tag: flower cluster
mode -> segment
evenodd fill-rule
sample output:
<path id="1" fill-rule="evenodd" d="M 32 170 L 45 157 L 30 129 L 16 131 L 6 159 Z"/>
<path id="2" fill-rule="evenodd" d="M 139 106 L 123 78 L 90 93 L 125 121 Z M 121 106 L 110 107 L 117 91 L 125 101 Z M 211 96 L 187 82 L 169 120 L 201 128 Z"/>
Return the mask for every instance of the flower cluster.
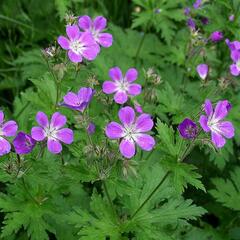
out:
<path id="1" fill-rule="evenodd" d="M 230 66 L 230 71 L 233 76 L 239 76 L 240 74 L 240 42 L 238 41 L 236 41 L 230 42 L 229 39 L 226 39 L 226 43 L 228 46 L 231 52 L 231 58 L 233 61 L 233 62 Z"/>
<path id="2" fill-rule="evenodd" d="M 156 144 L 154 138 L 148 134 L 155 125 L 151 116 L 144 112 L 140 104 L 133 98 L 142 93 L 142 85 L 135 83 L 138 77 L 138 71 L 134 68 L 129 68 L 124 75 L 119 67 L 114 67 L 109 70 L 109 76 L 111 80 L 103 81 L 102 90 L 105 94 L 114 94 L 114 101 L 118 104 L 131 104 L 134 106 L 121 106 L 118 116 L 121 123 L 113 121 L 107 124 L 105 131 L 106 136 L 112 140 L 118 140 L 119 144 L 119 150 L 123 157 L 130 159 L 136 154 L 136 146 L 145 151 L 151 151 Z M 42 147 L 47 146 L 50 153 L 59 154 L 62 150 L 62 144 L 72 144 L 74 139 L 73 129 L 65 127 L 67 120 L 65 116 L 58 112 L 53 113 L 50 122 L 47 115 L 43 112 L 39 111 L 36 115 L 37 126 L 32 127 L 31 131 L 31 135 L 21 131 L 17 133 L 18 127 L 16 121 L 4 121 L 4 113 L 0 110 L 0 156 L 11 152 L 11 145 L 7 138 L 17 136 L 13 139 L 12 143 L 17 154 L 27 154 L 31 152 L 38 142 L 42 142 Z M 107 24 L 105 17 L 98 16 L 93 20 L 88 16 L 83 16 L 78 19 L 78 24 L 67 25 L 66 30 L 67 37 L 59 36 L 58 42 L 62 48 L 68 51 L 68 56 L 71 61 L 75 63 L 82 62 L 84 58 L 90 61 L 94 60 L 100 51 L 100 47 L 111 47 L 113 39 L 111 34 L 103 32 Z M 226 142 L 225 138 L 232 138 L 234 135 L 234 128 L 231 122 L 224 120 L 231 108 L 231 104 L 227 100 L 219 101 L 214 109 L 210 100 L 206 100 L 204 105 L 205 115 L 201 115 L 199 121 L 200 125 L 204 132 L 211 133 L 211 138 L 214 145 L 218 148 L 223 147 Z M 89 105 L 96 91 L 89 87 L 81 87 L 77 93 L 70 91 L 63 97 L 63 101 L 60 105 L 76 111 L 81 115 Z M 179 124 L 178 129 L 181 136 L 186 139 L 195 140 L 200 133 L 197 123 L 187 117 L 183 122 Z M 240 74 L 240 42 L 226 40 L 231 52 L 231 57 L 234 62 L 231 66 L 231 73 L 236 76 Z M 209 69 L 207 64 L 199 64 L 196 69 L 201 79 L 206 80 Z M 96 127 L 94 123 L 88 120 L 87 122 L 86 129 L 88 136 L 95 133 Z M 211 34 L 210 38 L 212 42 L 217 42 L 223 39 L 223 33 L 216 31 Z M 151 70 L 147 72 L 148 77 L 153 77 L 154 81 L 154 85 L 158 85 L 161 81 L 160 77 Z M 192 18 L 188 18 L 188 25 L 194 30 L 196 26 Z M 200 8 L 202 1 L 198 0 L 192 5 L 196 9 Z M 190 16 L 191 8 L 185 8 L 185 15 Z"/>
<path id="3" fill-rule="evenodd" d="M 79 18 L 78 24 L 70 25 L 67 26 L 66 29 L 67 38 L 63 36 L 58 37 L 58 42 L 60 46 L 64 49 L 68 51 L 68 56 L 71 61 L 75 63 L 82 62 L 84 58 L 90 61 L 94 60 L 97 56 L 100 51 L 100 46 L 105 47 L 110 47 L 112 44 L 112 35 L 108 33 L 103 32 L 106 27 L 107 23 L 106 19 L 101 16 L 96 17 L 93 22 L 89 16 L 84 16 Z M 83 30 L 81 33 L 80 29 Z"/>
<path id="4" fill-rule="evenodd" d="M 229 139 L 234 137 L 234 133 L 235 131 L 233 125 L 230 121 L 225 121 L 223 120 L 228 114 L 232 107 L 230 103 L 226 100 L 220 101 L 217 103 L 215 108 L 213 108 L 211 101 L 207 99 L 204 105 L 204 110 L 206 115 L 201 115 L 199 119 L 200 125 L 204 132 L 208 133 L 209 131 L 211 134 L 211 139 L 216 148 L 222 148 L 226 142 L 225 138 Z M 178 127 L 179 132 L 182 137 L 188 139 L 195 139 L 199 132 L 197 124 L 190 119 L 186 118 Z"/>

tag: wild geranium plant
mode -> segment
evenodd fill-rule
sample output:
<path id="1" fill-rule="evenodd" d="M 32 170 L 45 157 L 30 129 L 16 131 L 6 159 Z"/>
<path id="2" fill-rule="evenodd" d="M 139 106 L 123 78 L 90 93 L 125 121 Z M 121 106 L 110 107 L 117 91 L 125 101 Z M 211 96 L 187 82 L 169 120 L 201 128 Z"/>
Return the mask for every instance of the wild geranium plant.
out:
<path id="1" fill-rule="evenodd" d="M 0 98 L 0 181 L 1 239 L 60 240 L 97 240 L 156 240 L 163 239 L 196 240 L 234 240 L 239 239 L 240 170 L 239 166 L 239 109 L 240 39 L 236 33 L 239 7 L 236 1 L 194 1 L 188 6 L 185 1 L 155 1 L 135 0 L 125 5 L 124 1 L 115 1 L 113 5 L 104 1 L 100 3 L 87 1 L 56 1 L 58 15 L 50 14 L 55 8 L 38 0 L 31 4 L 39 3 L 49 17 L 48 23 L 41 27 L 42 14 L 36 5 L 29 10 L 39 12 L 41 18 L 36 23 L 33 17 L 22 17 L 28 21 L 33 18 L 33 25 L 0 14 L 0 18 L 15 24 L 10 32 L 8 25 L 6 33 L 15 31 L 21 44 L 14 43 L 11 37 L 2 54 L 8 53 L 2 64 L 10 64 L 10 67 L 0 67 L 0 75 L 4 77 L 0 90 L 4 89 Z M 22 37 L 25 31 L 32 31 L 31 36 Z M 29 8 L 21 1 L 22 12 Z M 76 15 L 70 14 L 68 10 L 74 10 Z M 2 9 L 10 8 L 10 3 L 4 3 L 7 7 Z M 43 46 L 46 42 L 51 46 Z"/>

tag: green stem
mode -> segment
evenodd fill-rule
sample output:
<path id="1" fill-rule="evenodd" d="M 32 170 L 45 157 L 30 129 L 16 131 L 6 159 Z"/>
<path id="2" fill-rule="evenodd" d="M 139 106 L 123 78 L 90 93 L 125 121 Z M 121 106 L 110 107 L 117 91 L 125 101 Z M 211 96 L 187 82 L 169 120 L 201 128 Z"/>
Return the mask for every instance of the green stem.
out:
<path id="1" fill-rule="evenodd" d="M 24 27 L 32 30 L 33 31 L 39 32 L 38 30 L 33 27 L 26 24 L 17 20 L 10 18 L 6 16 L 0 14 L 0 19 L 1 19 L 14 23 Z"/>
<path id="2" fill-rule="evenodd" d="M 48 60 L 44 55 L 43 57 L 45 60 L 49 71 L 52 76 L 55 83 L 56 89 L 56 96 L 55 109 L 57 108 L 60 94 L 60 91 L 61 81 L 59 81 L 50 65 Z"/>
<path id="3" fill-rule="evenodd" d="M 146 32 L 144 32 L 143 36 L 138 46 L 135 57 L 135 65 L 136 65 L 138 58 L 139 55 L 144 41 L 146 36 Z"/>
<path id="4" fill-rule="evenodd" d="M 117 214 L 112 201 L 110 195 L 108 191 L 107 186 L 104 180 L 102 181 L 104 190 L 106 194 L 106 196 L 110 205 L 115 216 L 117 219 Z"/>
<path id="5" fill-rule="evenodd" d="M 163 177 L 159 183 L 150 194 L 145 200 L 134 213 L 131 217 L 132 220 L 138 213 L 146 204 L 151 198 L 159 188 L 165 181 L 170 173 L 170 171 L 167 171 L 167 172 Z"/>
<path id="6" fill-rule="evenodd" d="M 22 175 L 21 182 L 22 180 L 22 184 L 24 188 L 24 189 L 31 199 L 38 205 L 39 205 L 38 201 L 36 200 L 28 190 L 28 186 L 27 188 L 26 183 L 23 176 Z"/>

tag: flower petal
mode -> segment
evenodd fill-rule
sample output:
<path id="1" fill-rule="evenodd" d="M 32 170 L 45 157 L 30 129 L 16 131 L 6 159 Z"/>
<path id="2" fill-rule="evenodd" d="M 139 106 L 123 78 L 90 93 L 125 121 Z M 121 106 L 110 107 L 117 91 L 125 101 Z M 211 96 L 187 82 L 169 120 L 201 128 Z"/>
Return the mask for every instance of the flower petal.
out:
<path id="1" fill-rule="evenodd" d="M 100 51 L 100 48 L 98 44 L 94 44 L 86 47 L 84 47 L 84 50 L 82 52 L 82 56 L 88 60 L 91 61 L 95 59 Z"/>
<path id="2" fill-rule="evenodd" d="M 126 106 L 128 107 L 124 107 L 120 109 L 118 115 L 121 122 L 122 122 L 124 126 L 128 126 L 132 125 L 135 119 L 135 113 L 133 108 Z"/>
<path id="3" fill-rule="evenodd" d="M 201 126 L 205 132 L 209 132 L 210 130 L 210 129 L 207 123 L 208 123 L 208 119 L 205 115 L 201 115 L 199 121 L 199 122 Z"/>
<path id="4" fill-rule="evenodd" d="M 111 34 L 107 33 L 99 33 L 98 36 L 98 42 L 101 46 L 106 48 L 111 46 L 113 41 L 113 38 Z"/>
<path id="5" fill-rule="evenodd" d="M 125 78 L 128 82 L 132 82 L 136 80 L 138 76 L 138 71 L 134 68 L 130 68 L 126 73 Z"/>
<path id="6" fill-rule="evenodd" d="M 230 64 L 230 71 L 233 76 L 238 76 L 240 73 L 239 69 L 237 68 L 236 64 L 232 64 L 231 66 Z"/>
<path id="7" fill-rule="evenodd" d="M 62 151 L 62 147 L 61 143 L 57 140 L 53 139 L 48 139 L 47 144 L 48 149 L 51 153 L 56 154 L 60 153 Z"/>
<path id="8" fill-rule="evenodd" d="M 31 135 L 34 140 L 39 141 L 43 141 L 45 139 L 46 135 L 43 129 L 44 128 L 38 127 L 33 127 L 31 131 Z"/>
<path id="9" fill-rule="evenodd" d="M 141 114 L 136 120 L 136 131 L 139 132 L 146 132 L 151 130 L 154 124 L 152 118 L 151 120 L 151 116 L 148 114 Z"/>
<path id="10" fill-rule="evenodd" d="M 92 25 L 92 21 L 90 17 L 86 15 L 85 15 L 81 17 L 80 16 L 78 23 L 80 28 L 84 30 L 85 30 L 85 31 L 90 29 Z"/>
<path id="11" fill-rule="evenodd" d="M 155 141 L 153 137 L 147 134 L 138 134 L 135 136 L 135 140 L 136 142 L 139 146 L 141 148 L 146 151 L 151 151 L 155 145 Z"/>
<path id="12" fill-rule="evenodd" d="M 133 140 L 122 139 L 122 140 L 119 147 L 121 153 L 124 157 L 130 159 L 128 158 L 132 158 L 135 154 L 135 144 Z"/>
<path id="13" fill-rule="evenodd" d="M 68 50 L 69 48 L 69 41 L 66 37 L 62 36 L 59 36 L 57 40 L 58 43 L 63 49 Z"/>
<path id="14" fill-rule="evenodd" d="M 120 68 L 118 67 L 114 67 L 109 70 L 109 75 L 112 80 L 116 81 L 120 81 L 122 78 L 122 73 Z"/>
<path id="15" fill-rule="evenodd" d="M 14 121 L 9 121 L 5 123 L 4 123 L 2 127 L 2 131 L 4 136 L 9 137 L 15 136 L 17 131 L 18 127 L 17 123 Z"/>
<path id="16" fill-rule="evenodd" d="M 105 81 L 103 84 L 102 88 L 104 93 L 109 94 L 111 94 L 115 92 L 117 88 L 115 83 L 111 81 Z"/>
<path id="17" fill-rule="evenodd" d="M 240 52 L 238 50 L 235 50 L 231 51 L 231 59 L 235 62 L 237 62 L 240 58 Z"/>
<path id="18" fill-rule="evenodd" d="M 75 63 L 82 62 L 82 56 L 79 54 L 77 54 L 71 50 L 68 51 L 68 56 L 72 63 L 73 62 Z"/>
<path id="19" fill-rule="evenodd" d="M 93 25 L 95 30 L 100 31 L 101 31 L 106 28 L 107 21 L 106 18 L 105 18 L 101 16 L 97 16 L 94 20 Z"/>
<path id="20" fill-rule="evenodd" d="M 51 124 L 50 125 L 55 128 L 58 129 L 64 126 L 65 125 L 67 120 L 66 117 L 58 112 L 55 112 L 52 116 L 51 120 Z"/>
<path id="21" fill-rule="evenodd" d="M 46 128 L 49 124 L 47 115 L 43 112 L 38 112 L 36 116 L 36 120 L 39 125 L 44 128 L 45 126 Z"/>
<path id="22" fill-rule="evenodd" d="M 0 111 L 0 124 L 2 124 L 4 120 L 4 115 L 3 111 Z"/>
<path id="23" fill-rule="evenodd" d="M 223 121 L 225 122 L 221 122 L 217 124 L 217 127 L 219 131 L 223 136 L 227 138 L 231 138 L 234 137 L 234 127 L 232 123 L 228 121 Z"/>
<path id="24" fill-rule="evenodd" d="M 63 98 L 64 99 L 64 103 L 71 106 L 78 106 L 79 104 L 79 100 L 77 94 L 76 94 L 72 92 L 68 92 Z"/>
<path id="25" fill-rule="evenodd" d="M 128 89 L 128 93 L 133 96 L 139 95 L 141 92 L 142 87 L 141 86 L 140 84 L 130 84 L 129 88 Z"/>
<path id="26" fill-rule="evenodd" d="M 199 64 L 197 67 L 197 71 L 200 77 L 204 80 L 206 77 L 208 73 L 208 65 L 206 64 Z"/>
<path id="27" fill-rule="evenodd" d="M 2 156 L 9 153 L 11 149 L 11 147 L 10 143 L 6 140 L 4 138 L 0 137 L 0 156 Z"/>
<path id="28" fill-rule="evenodd" d="M 224 118 L 228 113 L 228 111 L 227 106 L 225 101 L 219 101 L 216 106 L 213 114 L 212 119 L 214 119 L 214 121 L 218 121 Z"/>
<path id="29" fill-rule="evenodd" d="M 66 144 L 71 144 L 73 141 L 73 131 L 71 129 L 67 128 L 64 128 L 57 131 L 57 138 L 61 141 Z"/>
<path id="30" fill-rule="evenodd" d="M 68 25 L 66 28 L 66 32 L 70 40 L 76 40 L 80 37 L 80 33 L 79 29 L 77 25 Z"/>
<path id="31" fill-rule="evenodd" d="M 204 107 L 205 113 L 206 113 L 208 117 L 211 116 L 212 116 L 213 110 L 211 101 L 207 99 L 205 102 Z"/>
<path id="32" fill-rule="evenodd" d="M 80 102 L 86 102 L 88 103 L 92 98 L 95 92 L 92 88 L 86 87 L 82 87 L 78 92 L 78 97 Z"/>
<path id="33" fill-rule="evenodd" d="M 124 104 L 126 101 L 127 103 L 128 97 L 126 93 L 122 91 L 118 91 L 114 96 L 114 99 L 116 103 L 120 104 Z"/>
<path id="34" fill-rule="evenodd" d="M 217 148 L 221 148 L 225 145 L 226 141 L 223 136 L 218 133 L 214 131 L 212 131 L 211 138 L 213 143 Z"/>
<path id="35" fill-rule="evenodd" d="M 109 123 L 106 127 L 105 134 L 106 132 L 107 137 L 111 139 L 115 139 L 122 138 L 124 135 L 124 129 L 119 123 L 115 122 L 113 122 Z"/>

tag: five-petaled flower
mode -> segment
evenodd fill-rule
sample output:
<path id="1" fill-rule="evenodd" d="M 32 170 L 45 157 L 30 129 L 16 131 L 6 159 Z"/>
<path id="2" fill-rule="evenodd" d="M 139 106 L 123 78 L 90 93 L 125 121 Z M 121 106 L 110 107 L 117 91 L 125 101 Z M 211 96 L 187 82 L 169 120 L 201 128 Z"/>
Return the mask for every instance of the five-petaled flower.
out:
<path id="1" fill-rule="evenodd" d="M 18 127 L 16 122 L 11 120 L 9 121 L 4 122 L 4 115 L 3 111 L 0 111 L 0 156 L 2 156 L 9 153 L 11 149 L 11 145 L 10 144 L 4 137 L 10 137 L 15 136 L 17 131 Z"/>
<path id="2" fill-rule="evenodd" d="M 89 16 L 85 15 L 85 16 L 80 17 L 78 22 L 80 29 L 84 30 L 83 31 L 91 33 L 94 39 L 97 43 L 103 47 L 110 47 L 112 44 L 113 39 L 111 34 L 102 32 L 106 28 L 107 22 L 106 18 L 105 18 L 101 16 L 97 16 L 92 22 L 92 20 Z"/>
<path id="3" fill-rule="evenodd" d="M 114 67 L 109 70 L 109 74 L 110 78 L 114 81 L 105 81 L 102 88 L 104 93 L 109 94 L 115 93 L 114 98 L 115 102 L 119 104 L 123 104 L 128 101 L 128 96 L 135 96 L 140 94 L 141 92 L 141 85 L 132 83 L 137 79 L 138 75 L 138 71 L 134 68 L 131 68 L 127 71 L 125 76 L 123 76 L 121 71 L 119 67 Z"/>
<path id="4" fill-rule="evenodd" d="M 139 117 L 135 118 L 135 114 L 134 109 L 128 106 L 120 109 L 118 115 L 122 125 L 116 122 L 109 123 L 106 127 L 106 135 L 111 139 L 121 139 L 119 148 L 122 155 L 127 158 L 132 158 L 135 154 L 136 150 L 135 149 L 135 143 L 142 149 L 146 151 L 151 151 L 155 145 L 155 141 L 154 138 L 145 133 L 151 130 L 154 124 L 149 114 L 141 114 Z"/>
<path id="5" fill-rule="evenodd" d="M 71 129 L 67 128 L 63 128 L 67 121 L 66 117 L 58 112 L 55 112 L 52 116 L 51 121 L 49 124 L 48 118 L 46 114 L 42 112 L 38 112 L 36 116 L 36 120 L 38 123 L 40 127 L 33 127 L 31 131 L 32 138 L 36 140 L 37 141 L 42 141 L 47 140 L 47 145 L 48 149 L 51 153 L 56 154 L 60 153 L 62 151 L 62 147 L 61 142 L 65 143 L 66 144 L 71 144 L 73 141 L 73 132 Z"/>
<path id="6" fill-rule="evenodd" d="M 188 118 L 185 119 L 179 124 L 178 129 L 180 133 L 181 136 L 186 139 L 192 139 L 196 138 L 198 131 L 198 129 L 197 124 L 190 119 Z"/>
<path id="7" fill-rule="evenodd" d="M 231 105 L 227 100 L 219 101 L 214 110 L 210 100 L 206 100 L 205 102 L 204 109 L 207 116 L 204 115 L 200 116 L 200 117 L 199 121 L 201 126 L 205 132 L 211 132 L 211 138 L 213 143 L 217 148 L 221 148 L 225 145 L 226 141 L 225 138 L 231 139 L 234 135 L 234 129 L 233 124 L 229 121 L 223 121 L 223 120 L 227 115 L 230 109 L 231 109 Z"/>
<path id="8" fill-rule="evenodd" d="M 71 25 L 73 26 L 68 25 L 66 28 L 66 31 L 68 38 L 61 36 L 58 37 L 58 42 L 61 47 L 66 50 L 68 50 L 68 56 L 71 61 L 76 63 L 81 62 L 82 62 L 83 58 L 85 58 L 90 61 L 94 60 L 99 52 L 100 51 L 100 47 L 99 46 L 95 41 L 91 33 L 87 32 L 80 32 L 80 31 L 77 25 Z"/>
<path id="9" fill-rule="evenodd" d="M 14 137 L 13 144 L 16 153 L 21 155 L 23 154 L 27 154 L 31 152 L 35 146 L 36 142 L 31 136 L 23 132 L 19 132 L 15 138 Z"/>
<path id="10" fill-rule="evenodd" d="M 82 112 L 84 111 L 89 104 L 92 98 L 96 91 L 91 88 L 87 87 L 83 87 L 82 89 L 81 87 L 77 94 L 73 93 L 74 92 L 69 92 L 63 97 L 64 101 L 63 105 L 74 110 L 76 110 Z"/>

